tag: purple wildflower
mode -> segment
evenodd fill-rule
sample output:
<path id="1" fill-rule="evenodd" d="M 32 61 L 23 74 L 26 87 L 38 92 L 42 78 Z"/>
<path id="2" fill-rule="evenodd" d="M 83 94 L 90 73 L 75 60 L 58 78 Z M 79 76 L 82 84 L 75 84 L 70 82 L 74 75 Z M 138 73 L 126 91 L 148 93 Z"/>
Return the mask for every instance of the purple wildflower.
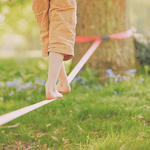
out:
<path id="1" fill-rule="evenodd" d="M 119 78 L 120 83 L 122 81 L 124 80 L 121 78 Z"/>
<path id="2" fill-rule="evenodd" d="M 39 77 L 36 77 L 35 82 L 39 82 Z"/>
<path id="3" fill-rule="evenodd" d="M 42 90 L 42 86 L 41 88 L 40 86 L 38 90 L 41 91 Z"/>
<path id="4" fill-rule="evenodd" d="M 85 70 L 82 69 L 78 72 L 83 72 Z"/>
<path id="5" fill-rule="evenodd" d="M 114 91 L 114 94 L 117 95 L 119 93 L 116 91 Z"/>
<path id="6" fill-rule="evenodd" d="M 111 77 L 115 77 L 116 76 L 115 73 L 111 73 L 110 76 Z"/>
<path id="7" fill-rule="evenodd" d="M 89 90 L 91 88 L 87 85 L 86 84 L 86 89 Z"/>
<path id="8" fill-rule="evenodd" d="M 140 80 L 139 79 L 138 84 L 141 84 L 143 82 Z"/>
<path id="9" fill-rule="evenodd" d="M 115 78 L 114 83 L 117 83 L 118 79 L 119 78 Z"/>
<path id="10" fill-rule="evenodd" d="M 31 100 L 31 97 L 27 97 L 27 100 Z"/>
<path id="11" fill-rule="evenodd" d="M 135 69 L 130 69 L 130 73 L 136 73 L 138 71 Z"/>
<path id="12" fill-rule="evenodd" d="M 18 91 L 22 91 L 22 86 L 21 85 L 17 88 L 16 89 L 17 93 Z"/>
<path id="13" fill-rule="evenodd" d="M 81 84 L 83 84 L 88 80 L 85 79 L 83 80 L 81 80 Z"/>
<path id="14" fill-rule="evenodd" d="M 31 87 L 34 89 L 36 89 L 36 85 L 35 84 Z"/>
<path id="15" fill-rule="evenodd" d="M 14 93 L 12 90 L 9 94 L 9 96 L 12 96 Z"/>
<path id="16" fill-rule="evenodd" d="M 96 89 L 100 89 L 99 86 L 96 86 Z"/>
<path id="17" fill-rule="evenodd" d="M 0 97 L 0 100 L 3 101 L 4 101 L 3 97 Z"/>
<path id="18" fill-rule="evenodd" d="M 107 74 L 106 77 L 109 78 L 109 74 Z"/>
<path id="19" fill-rule="evenodd" d="M 17 79 L 15 77 L 12 82 L 13 85 L 16 89 L 18 82 L 17 84 Z"/>
<path id="20" fill-rule="evenodd" d="M 42 79 L 39 83 L 43 85 L 47 82 L 43 79 L 43 81 Z"/>
<path id="21" fill-rule="evenodd" d="M 7 81 L 6 83 L 8 87 L 11 87 L 12 86 L 12 82 L 11 81 Z"/>
<path id="22" fill-rule="evenodd" d="M 108 86 L 107 82 L 106 84 L 105 82 L 105 86 Z"/>
<path id="23" fill-rule="evenodd" d="M 112 72 L 112 69 L 106 69 L 107 74 L 108 73 Z"/>
<path id="24" fill-rule="evenodd" d="M 18 81 L 21 81 L 23 79 L 20 77 L 19 76 Z"/>
<path id="25" fill-rule="evenodd" d="M 106 77 L 108 78 L 112 76 L 113 76 L 113 72 L 112 69 L 106 69 L 106 73 L 107 73 Z"/>
<path id="26" fill-rule="evenodd" d="M 78 76 L 71 81 L 74 82 L 75 82 L 81 79 L 81 76 Z"/>
<path id="27" fill-rule="evenodd" d="M 129 73 L 133 74 L 137 72 L 137 70 L 135 69 L 131 69 L 127 71 L 126 70 L 126 74 L 131 74 Z"/>
<path id="28" fill-rule="evenodd" d="M 126 74 L 129 74 L 130 72 L 130 70 L 126 71 Z"/>
<path id="29" fill-rule="evenodd" d="M 22 89 L 27 89 L 27 85 L 26 84 L 21 84 L 20 87 L 24 88 Z"/>
<path id="30" fill-rule="evenodd" d="M 112 77 L 114 78 L 116 76 L 115 73 L 113 73 L 112 69 L 106 69 L 107 76 L 106 74 L 106 76 L 107 78 Z"/>
<path id="31" fill-rule="evenodd" d="M 30 81 L 25 84 L 27 88 L 32 87 L 32 81 Z"/>

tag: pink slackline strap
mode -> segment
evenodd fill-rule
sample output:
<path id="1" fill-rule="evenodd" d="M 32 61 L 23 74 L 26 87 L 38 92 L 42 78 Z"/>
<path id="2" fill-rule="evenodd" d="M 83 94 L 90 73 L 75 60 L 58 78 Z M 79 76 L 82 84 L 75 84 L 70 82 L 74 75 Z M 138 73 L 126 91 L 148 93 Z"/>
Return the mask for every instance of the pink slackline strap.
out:
<path id="1" fill-rule="evenodd" d="M 87 37 L 83 36 L 76 36 L 76 42 L 85 42 L 94 41 L 93 43 L 81 59 L 72 71 L 68 76 L 68 82 L 70 83 L 84 65 L 94 52 L 103 40 L 110 40 L 121 39 L 128 38 L 132 36 L 134 31 L 132 30 L 134 29 L 129 29 L 129 30 L 122 32 L 113 34 L 109 36 L 104 37 L 92 36 Z M 25 114 L 38 108 L 55 100 L 57 99 L 53 99 L 51 100 L 45 100 L 37 103 L 20 109 L 0 116 L 0 126 L 8 122 Z"/>

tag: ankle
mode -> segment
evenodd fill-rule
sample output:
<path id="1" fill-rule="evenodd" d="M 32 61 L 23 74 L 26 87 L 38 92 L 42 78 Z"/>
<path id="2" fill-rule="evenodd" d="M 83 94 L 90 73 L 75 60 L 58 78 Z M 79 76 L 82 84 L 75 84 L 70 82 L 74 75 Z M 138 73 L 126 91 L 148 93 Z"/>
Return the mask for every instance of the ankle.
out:
<path id="1" fill-rule="evenodd" d="M 50 90 L 51 91 L 55 91 L 56 90 L 56 86 L 49 83 L 51 82 L 47 81 L 45 84 L 46 89 Z"/>
<path id="2" fill-rule="evenodd" d="M 63 85 L 66 84 L 64 85 L 69 84 L 67 79 L 65 78 L 63 79 L 59 79 L 60 86 L 61 85 Z"/>

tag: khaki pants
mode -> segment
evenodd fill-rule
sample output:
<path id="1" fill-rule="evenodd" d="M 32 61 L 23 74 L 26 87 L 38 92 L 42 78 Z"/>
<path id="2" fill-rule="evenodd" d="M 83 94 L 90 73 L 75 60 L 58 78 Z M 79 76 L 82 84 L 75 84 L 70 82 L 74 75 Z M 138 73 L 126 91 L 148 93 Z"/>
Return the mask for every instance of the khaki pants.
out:
<path id="1" fill-rule="evenodd" d="M 77 5 L 76 0 L 31 0 L 32 2 L 32 9 L 38 24 L 40 28 L 40 35 L 41 39 L 40 40 L 42 51 L 42 55 L 43 57 L 47 57 L 49 56 L 49 52 L 55 52 L 64 54 L 64 61 L 71 59 L 74 55 L 74 48 L 76 32 L 75 30 L 77 22 L 77 17 L 76 13 L 77 9 Z"/>

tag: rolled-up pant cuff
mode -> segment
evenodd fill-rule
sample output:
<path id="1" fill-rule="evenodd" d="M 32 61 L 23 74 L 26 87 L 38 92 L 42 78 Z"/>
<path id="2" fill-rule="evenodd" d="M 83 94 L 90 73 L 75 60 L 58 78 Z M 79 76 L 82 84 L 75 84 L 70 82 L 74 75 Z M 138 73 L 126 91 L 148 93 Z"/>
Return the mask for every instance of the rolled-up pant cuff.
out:
<path id="1" fill-rule="evenodd" d="M 77 18 L 76 14 L 77 8 L 76 0 L 31 0 L 32 2 L 32 8 L 40 28 L 40 34 L 41 38 L 40 40 L 42 51 L 42 55 L 43 57 L 47 57 L 49 56 L 49 52 L 54 52 L 64 54 L 64 61 L 70 59 L 74 57 L 74 51 L 75 37 L 76 33 L 75 30 L 77 22 Z"/>

